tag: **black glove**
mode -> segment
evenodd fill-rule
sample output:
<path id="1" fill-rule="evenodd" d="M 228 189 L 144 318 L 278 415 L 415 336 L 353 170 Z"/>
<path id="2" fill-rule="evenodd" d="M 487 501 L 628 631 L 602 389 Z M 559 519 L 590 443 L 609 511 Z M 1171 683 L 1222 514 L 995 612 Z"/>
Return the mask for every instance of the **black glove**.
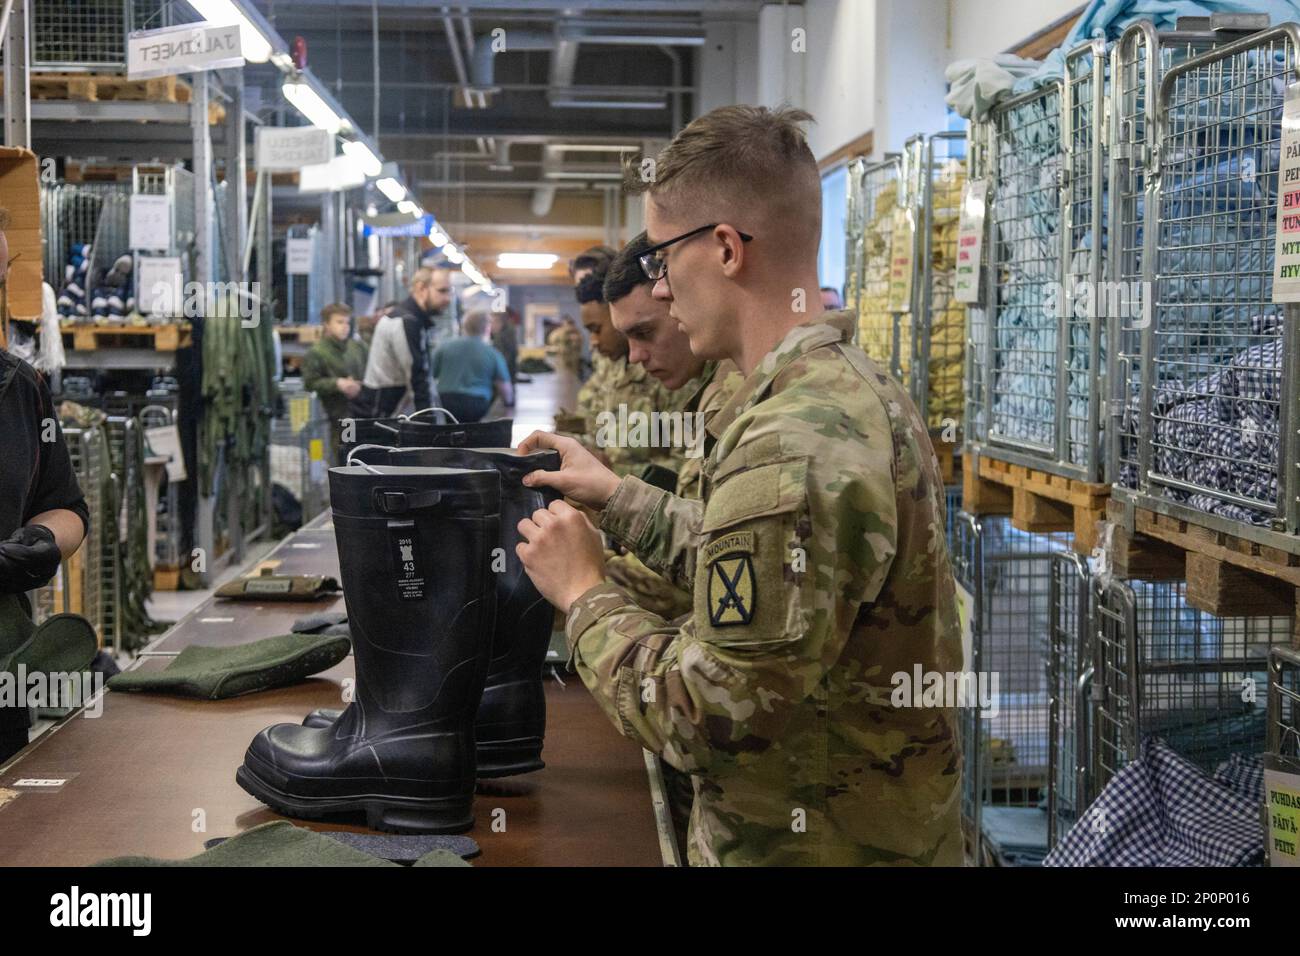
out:
<path id="1" fill-rule="evenodd" d="M 29 525 L 20 528 L 6 540 L 0 543 L 0 593 L 8 594 L 25 592 L 43 586 L 58 572 L 62 557 L 53 532 L 47 527 L 40 525 Z"/>

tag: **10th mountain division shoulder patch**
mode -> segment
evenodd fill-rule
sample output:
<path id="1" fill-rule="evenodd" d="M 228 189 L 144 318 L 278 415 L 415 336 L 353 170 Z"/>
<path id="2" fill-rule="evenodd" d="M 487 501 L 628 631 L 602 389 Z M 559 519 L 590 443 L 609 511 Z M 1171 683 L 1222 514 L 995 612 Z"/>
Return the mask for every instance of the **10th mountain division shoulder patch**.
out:
<path id="1" fill-rule="evenodd" d="M 756 605 L 755 575 L 752 558 L 754 548 L 752 532 L 727 534 L 706 546 L 705 558 L 709 565 L 708 592 L 710 624 L 715 627 L 746 625 L 752 621 Z"/>

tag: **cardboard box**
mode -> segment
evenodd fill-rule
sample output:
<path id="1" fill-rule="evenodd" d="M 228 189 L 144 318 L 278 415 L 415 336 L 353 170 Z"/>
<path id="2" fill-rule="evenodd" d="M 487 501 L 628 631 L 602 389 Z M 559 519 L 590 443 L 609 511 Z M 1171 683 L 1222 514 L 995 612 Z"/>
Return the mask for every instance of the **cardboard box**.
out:
<path id="1" fill-rule="evenodd" d="M 37 157 L 31 150 L 18 147 L 0 147 L 0 206 L 8 211 L 10 223 L 5 232 L 11 265 L 6 286 L 9 318 L 31 321 L 38 320 L 42 313 L 42 242 Z"/>

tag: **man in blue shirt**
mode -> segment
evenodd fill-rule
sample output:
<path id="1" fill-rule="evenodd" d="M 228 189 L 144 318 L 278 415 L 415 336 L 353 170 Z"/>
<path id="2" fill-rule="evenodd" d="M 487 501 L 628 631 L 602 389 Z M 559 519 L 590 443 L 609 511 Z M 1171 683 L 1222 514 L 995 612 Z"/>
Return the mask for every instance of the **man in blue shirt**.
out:
<path id="1" fill-rule="evenodd" d="M 461 335 L 442 344 L 434 354 L 432 368 L 442 406 L 462 422 L 480 421 L 498 395 L 508 408 L 514 404 L 513 389 L 504 357 L 485 340 L 489 326 L 489 314 L 484 311 L 473 311 L 463 319 Z"/>

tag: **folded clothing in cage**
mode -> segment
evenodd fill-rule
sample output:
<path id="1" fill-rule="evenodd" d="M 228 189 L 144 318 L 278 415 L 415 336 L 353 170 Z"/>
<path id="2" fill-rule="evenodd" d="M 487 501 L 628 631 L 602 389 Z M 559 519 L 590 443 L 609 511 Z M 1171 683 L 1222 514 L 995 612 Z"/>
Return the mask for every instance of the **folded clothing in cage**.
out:
<path id="1" fill-rule="evenodd" d="M 864 225 L 862 283 L 858 290 L 859 344 L 863 350 L 887 371 L 891 368 L 893 352 L 894 315 L 889 309 L 892 238 L 895 211 L 898 206 L 898 179 L 893 179 L 883 185 L 873 196 L 871 214 Z"/>
<path id="2" fill-rule="evenodd" d="M 1251 796 L 1245 791 L 1250 779 L 1244 764 L 1231 762 L 1212 777 L 1170 749 L 1160 738 L 1148 737 L 1143 741 L 1139 758 L 1121 770 L 1043 862 L 1047 866 L 1256 866 L 1264 857 L 1264 833 L 1261 820 L 1262 794 Z"/>
<path id="3" fill-rule="evenodd" d="M 1214 370 L 1186 384 L 1168 383 L 1157 391 L 1152 403 L 1153 471 L 1204 488 L 1203 493 L 1163 487 L 1162 494 L 1199 510 L 1247 523 L 1266 524 L 1273 518 L 1268 505 L 1277 502 L 1283 346 L 1282 327 L 1279 315 L 1267 314 L 1252 317 L 1250 337 L 1258 341 L 1218 362 L 1212 351 L 1218 340 L 1237 342 L 1245 336 L 1206 333 L 1199 337 L 1189 330 L 1180 346 L 1194 356 L 1196 366 Z M 1250 508 L 1215 497 L 1217 491 L 1262 502 L 1259 508 Z M 1134 482 L 1133 467 L 1128 464 L 1119 479 L 1126 484 Z M 1135 421 L 1139 411 L 1136 397 L 1130 399 L 1130 414 Z"/>

